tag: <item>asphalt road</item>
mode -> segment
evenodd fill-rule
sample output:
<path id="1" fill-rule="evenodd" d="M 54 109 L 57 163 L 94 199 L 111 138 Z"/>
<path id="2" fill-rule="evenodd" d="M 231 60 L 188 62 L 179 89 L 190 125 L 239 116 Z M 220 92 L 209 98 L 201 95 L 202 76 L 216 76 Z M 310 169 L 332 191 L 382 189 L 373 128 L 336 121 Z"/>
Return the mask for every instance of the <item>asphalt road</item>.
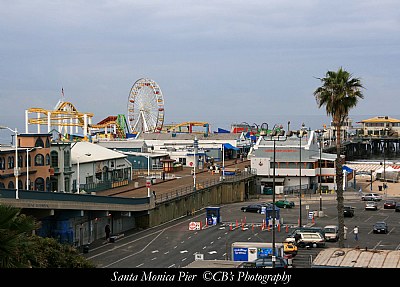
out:
<path id="1" fill-rule="evenodd" d="M 106 243 L 90 250 L 85 256 L 96 264 L 98 268 L 181 268 L 192 262 L 200 254 L 207 260 L 231 260 L 231 244 L 238 241 L 253 242 L 272 242 L 275 232 L 275 242 L 282 242 L 293 227 L 297 226 L 300 210 L 298 198 L 287 198 L 296 202 L 296 207 L 289 209 L 280 209 L 281 225 L 273 233 L 273 229 L 262 229 L 262 225 L 265 215 L 256 213 L 241 212 L 240 208 L 251 203 L 272 201 L 268 198 L 261 198 L 255 201 L 238 203 L 221 206 L 221 221 L 218 225 L 205 226 L 205 211 L 200 211 L 197 215 L 184 217 L 163 225 L 153 228 L 128 234 L 114 243 Z M 393 210 L 383 210 L 383 202 L 378 203 L 379 209 L 375 211 L 364 210 L 365 203 L 353 192 L 351 196 L 346 196 L 345 204 L 355 206 L 355 216 L 351 218 L 345 218 L 345 223 L 348 228 L 348 232 L 345 247 L 356 247 L 372 249 L 387 249 L 394 250 L 400 248 L 400 213 Z M 318 198 L 302 198 L 302 225 L 324 226 L 330 224 L 337 224 L 336 200 L 333 196 L 323 196 L 322 206 L 323 216 L 312 219 L 308 218 L 308 212 L 319 210 L 320 202 Z M 296 268 L 309 267 L 312 260 L 319 252 L 321 248 L 299 248 L 298 254 L 294 259 L 293 263 Z M 383 221 L 388 223 L 390 232 L 386 234 L 372 234 L 372 225 L 377 221 Z M 202 230 L 189 230 L 189 225 L 191 221 L 202 222 Z M 355 225 L 359 226 L 359 240 L 355 241 L 352 229 Z M 328 242 L 326 247 L 338 247 L 337 242 Z"/>

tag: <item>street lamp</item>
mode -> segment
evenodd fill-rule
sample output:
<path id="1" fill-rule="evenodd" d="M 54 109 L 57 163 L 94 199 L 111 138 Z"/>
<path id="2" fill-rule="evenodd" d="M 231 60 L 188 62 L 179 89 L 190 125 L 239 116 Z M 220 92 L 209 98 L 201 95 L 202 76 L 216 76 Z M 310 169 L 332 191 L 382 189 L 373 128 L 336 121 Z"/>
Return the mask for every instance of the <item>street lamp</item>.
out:
<path id="1" fill-rule="evenodd" d="M 193 189 L 195 192 L 196 188 L 196 166 L 197 162 L 196 155 L 198 151 L 198 140 L 196 136 L 194 139 L 194 145 L 193 143 L 194 150 L 194 154 L 193 171 Z"/>
<path id="2" fill-rule="evenodd" d="M 225 159 L 224 144 L 222 144 L 222 178 L 224 181 L 225 177 Z"/>
<path id="3" fill-rule="evenodd" d="M 79 160 L 82 155 L 78 155 L 80 156 L 77 156 L 77 194 L 81 193 L 80 192 L 80 167 L 79 169 L 80 165 L 80 160 Z M 87 156 L 91 156 L 91 154 L 90 153 L 86 153 L 83 155 Z"/>
<path id="4" fill-rule="evenodd" d="M 273 200 L 273 208 L 272 229 L 272 268 L 275 268 L 276 256 L 276 237 L 275 226 L 276 222 L 275 189 L 276 166 L 276 142 L 279 141 L 285 141 L 287 140 L 287 136 L 285 136 L 285 131 L 281 128 L 279 129 L 274 127 L 273 129 L 268 136 L 269 138 L 266 139 L 267 135 L 267 132 L 263 132 L 263 133 L 259 135 L 262 136 L 265 141 L 272 141 L 273 143 L 273 191 L 272 193 L 273 197 L 272 202 Z"/>
<path id="5" fill-rule="evenodd" d="M 319 191 L 320 203 L 319 210 L 322 211 L 322 192 L 321 188 L 322 182 L 322 140 L 321 138 L 324 131 L 325 130 L 316 130 L 318 136 L 319 150 L 319 166 L 320 170 L 319 175 Z"/>
<path id="6" fill-rule="evenodd" d="M 39 149 L 43 148 L 39 146 L 40 147 L 26 148 L 26 178 L 27 176 L 26 181 L 26 189 L 29 190 L 30 190 L 29 179 L 29 152 L 37 148 Z"/>
<path id="7" fill-rule="evenodd" d="M 18 159 L 18 134 L 17 129 L 13 130 L 10 128 L 6 126 L 0 126 L 0 129 L 7 129 L 10 131 L 15 133 L 15 162 L 14 169 L 15 183 L 16 191 L 15 198 L 18 199 L 19 199 L 19 195 L 18 178 L 19 174 Z"/>
<path id="8" fill-rule="evenodd" d="M 307 134 L 307 130 L 304 130 L 304 124 L 303 124 L 301 129 L 296 132 L 297 137 L 299 138 L 299 153 L 300 157 L 299 162 L 299 183 L 300 187 L 299 194 L 299 227 L 303 226 L 302 225 L 302 181 L 302 152 L 301 154 L 302 149 L 301 142 L 304 135 Z"/>
<path id="9" fill-rule="evenodd" d="M 150 155 L 147 155 L 147 180 L 150 180 Z M 147 197 L 150 197 L 150 184 L 148 183 L 146 183 L 147 187 Z"/>

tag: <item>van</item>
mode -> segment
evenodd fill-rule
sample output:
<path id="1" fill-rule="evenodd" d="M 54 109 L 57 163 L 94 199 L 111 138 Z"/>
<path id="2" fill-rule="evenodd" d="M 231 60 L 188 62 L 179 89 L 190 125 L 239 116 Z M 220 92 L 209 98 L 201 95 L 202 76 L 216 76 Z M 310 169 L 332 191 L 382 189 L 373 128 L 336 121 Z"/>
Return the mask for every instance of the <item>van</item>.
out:
<path id="1" fill-rule="evenodd" d="M 334 241 L 334 242 L 338 241 L 339 237 L 339 229 L 337 225 L 328 225 L 324 227 L 324 236 L 327 242 L 328 241 Z"/>
<path id="2" fill-rule="evenodd" d="M 318 227 L 312 226 L 314 227 L 296 227 L 291 231 L 287 237 L 289 237 L 294 238 L 297 233 L 302 232 L 317 232 L 324 236 L 324 229 L 322 227 Z"/>
<path id="3" fill-rule="evenodd" d="M 313 247 L 324 247 L 325 245 L 325 240 L 324 236 L 320 233 L 314 232 L 299 232 L 297 236 L 297 240 L 296 244 L 300 247 L 304 247 L 308 246 Z"/>

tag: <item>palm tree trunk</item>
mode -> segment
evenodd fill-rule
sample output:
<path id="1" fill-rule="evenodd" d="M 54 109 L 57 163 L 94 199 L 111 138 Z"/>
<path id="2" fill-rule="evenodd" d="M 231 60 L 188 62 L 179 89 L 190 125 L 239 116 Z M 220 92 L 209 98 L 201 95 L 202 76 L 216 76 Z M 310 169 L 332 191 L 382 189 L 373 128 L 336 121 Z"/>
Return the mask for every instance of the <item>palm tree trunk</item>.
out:
<path id="1" fill-rule="evenodd" d="M 337 196 L 337 206 L 338 216 L 339 238 L 339 247 L 342 248 L 344 247 L 344 216 L 343 212 L 344 208 L 343 185 L 343 175 L 342 164 L 343 166 L 341 155 L 341 124 L 339 120 L 336 125 L 336 129 L 337 133 L 336 138 L 336 152 L 337 156 L 336 161 L 336 174 Z"/>

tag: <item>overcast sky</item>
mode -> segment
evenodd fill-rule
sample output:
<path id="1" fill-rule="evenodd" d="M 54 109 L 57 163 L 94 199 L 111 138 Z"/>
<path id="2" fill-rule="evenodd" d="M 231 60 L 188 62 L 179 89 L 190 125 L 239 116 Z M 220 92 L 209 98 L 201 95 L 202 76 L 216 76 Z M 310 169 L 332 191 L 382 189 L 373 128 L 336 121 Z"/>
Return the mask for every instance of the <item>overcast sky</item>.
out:
<path id="1" fill-rule="evenodd" d="M 165 123 L 178 123 L 186 121 L 209 121 L 212 130 L 230 127 L 231 123 L 266 123 L 270 125 L 291 120 L 294 125 L 298 124 L 295 119 L 311 117 L 321 118 L 326 115 L 324 108 L 318 109 L 313 92 L 322 83 L 316 78 L 325 76 L 326 72 L 341 67 L 360 79 L 365 87 L 363 99 L 349 115 L 388 115 L 394 117 L 399 116 L 400 36 L 400 0 L 328 1 L 287 1 L 283 0 L 237 1 L 212 1 L 93 0 L 78 1 L 0 0 L 0 94 L 1 104 L 0 123 L 24 133 L 25 110 L 34 107 L 53 109 L 64 91 L 64 100 L 72 103 L 79 111 L 95 113 L 92 122 L 96 123 L 110 115 L 127 114 L 127 103 L 131 87 L 139 78 L 150 78 L 160 86 L 165 102 Z"/>

